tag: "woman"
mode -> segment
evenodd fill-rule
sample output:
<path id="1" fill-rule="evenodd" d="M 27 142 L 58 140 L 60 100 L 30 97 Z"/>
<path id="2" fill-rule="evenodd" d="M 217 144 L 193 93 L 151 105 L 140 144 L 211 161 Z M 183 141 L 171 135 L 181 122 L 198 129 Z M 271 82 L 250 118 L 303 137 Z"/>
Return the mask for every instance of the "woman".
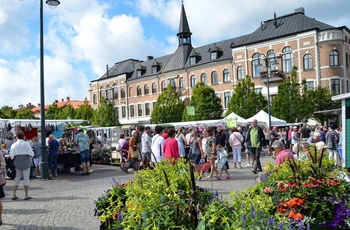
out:
<path id="1" fill-rule="evenodd" d="M 206 156 L 204 157 L 207 157 L 211 166 L 211 170 L 209 176 L 206 178 L 209 179 L 212 177 L 214 170 L 215 172 L 217 177 L 218 175 L 218 171 L 215 166 L 216 154 L 216 140 L 214 136 L 213 132 L 211 128 L 207 128 L 206 130 L 207 134 L 207 143 Z"/>
<path id="2" fill-rule="evenodd" d="M 3 189 L 3 185 L 0 185 L 0 227 L 2 224 L 2 214 L 3 208 L 1 200 L 1 198 L 4 198 L 5 196 L 4 190 Z M 6 167 L 6 165 L 4 157 L 2 153 L 0 153 L 0 171 L 3 173 L 5 173 Z M 0 176 L 2 176 L 1 173 Z"/>
<path id="3" fill-rule="evenodd" d="M 183 129 L 181 128 L 179 128 L 177 133 L 176 135 L 176 139 L 178 143 L 179 153 L 180 157 L 185 157 L 185 147 L 186 139 L 183 133 Z"/>
<path id="4" fill-rule="evenodd" d="M 268 152 L 269 157 L 271 154 L 270 139 L 271 139 L 270 134 L 270 129 L 268 129 L 265 127 L 264 126 L 263 130 L 265 137 L 265 143 L 264 141 L 263 146 L 267 146 Z"/>
<path id="5" fill-rule="evenodd" d="M 129 145 L 128 158 L 127 156 L 128 161 L 128 165 L 123 169 L 123 171 L 128 172 L 128 169 L 133 168 L 137 171 L 139 167 L 138 166 L 139 157 L 140 153 L 139 149 L 137 145 L 137 140 L 138 134 L 137 130 L 133 130 L 132 132 L 132 136 L 129 141 Z M 138 151 L 138 155 L 132 155 L 132 150 L 133 152 Z"/>
<path id="6" fill-rule="evenodd" d="M 203 152 L 201 139 L 199 138 L 197 134 L 197 130 L 192 130 L 191 133 L 191 138 L 190 145 L 192 156 L 193 163 L 195 170 L 199 177 L 199 181 L 202 177 L 201 168 L 200 170 L 199 163 L 202 158 L 204 158 L 204 152 Z"/>
<path id="7" fill-rule="evenodd" d="M 237 167 L 236 163 L 238 162 L 239 168 L 242 169 L 241 162 L 241 156 L 242 144 L 244 140 L 243 136 L 241 134 L 236 127 L 232 127 L 231 132 L 232 132 L 229 139 L 229 143 L 232 148 L 233 152 L 233 154 L 234 168 L 238 168 Z"/>
<path id="8" fill-rule="evenodd" d="M 172 129 L 168 129 L 168 136 L 169 136 L 164 142 L 163 150 L 164 154 L 164 159 L 170 159 L 171 163 L 174 164 L 175 164 L 176 159 L 180 158 L 178 144 L 176 139 L 175 138 L 175 130 L 171 128 Z"/>

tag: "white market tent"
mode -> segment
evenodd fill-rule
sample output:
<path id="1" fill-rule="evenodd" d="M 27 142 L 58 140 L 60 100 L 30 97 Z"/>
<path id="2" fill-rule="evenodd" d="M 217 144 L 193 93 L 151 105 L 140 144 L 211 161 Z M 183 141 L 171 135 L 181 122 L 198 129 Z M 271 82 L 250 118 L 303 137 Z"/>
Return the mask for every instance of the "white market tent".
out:
<path id="1" fill-rule="evenodd" d="M 33 128 L 40 128 L 41 124 L 41 120 L 39 119 L 1 119 L 0 117 L 0 127 L 4 127 L 4 125 L 11 124 L 12 127 L 17 126 L 15 125 L 25 126 L 30 124 Z M 67 119 L 65 120 L 45 120 L 45 124 L 48 125 L 52 125 L 69 124 L 67 123 L 76 124 L 80 124 L 84 122 L 88 122 L 87 120 L 73 119 Z"/>
<path id="2" fill-rule="evenodd" d="M 226 125 L 226 121 L 224 119 L 220 119 L 218 120 L 207 120 L 195 121 L 177 122 L 171 122 L 163 124 L 146 124 L 143 126 L 149 126 L 152 128 L 153 128 L 158 125 L 162 126 L 167 125 L 171 125 L 175 127 L 176 128 L 184 127 L 201 126 L 211 127 L 212 126 L 222 126 Z"/>
<path id="3" fill-rule="evenodd" d="M 267 126 L 265 127 L 269 127 L 269 114 L 262 110 L 258 112 L 258 113 L 251 117 L 246 120 L 248 124 L 249 123 L 253 123 L 251 122 L 255 119 L 257 120 L 259 124 L 263 124 Z M 284 120 L 276 118 L 271 115 L 271 126 L 286 126 L 287 124 L 288 123 Z"/>
<path id="4" fill-rule="evenodd" d="M 237 125 L 246 125 L 247 123 L 246 119 L 243 118 L 233 112 L 224 118 L 222 119 L 226 121 L 228 119 L 237 119 L 236 122 L 237 120 Z"/>

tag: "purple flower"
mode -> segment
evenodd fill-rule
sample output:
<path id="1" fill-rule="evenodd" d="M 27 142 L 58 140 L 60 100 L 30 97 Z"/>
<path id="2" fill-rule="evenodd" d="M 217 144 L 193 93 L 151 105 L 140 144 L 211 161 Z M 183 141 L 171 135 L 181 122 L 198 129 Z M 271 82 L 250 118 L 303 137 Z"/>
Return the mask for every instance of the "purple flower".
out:
<path id="1" fill-rule="evenodd" d="M 269 216 L 268 221 L 268 225 L 271 229 L 273 227 L 275 222 L 274 218 L 270 218 Z"/>
<path id="2" fill-rule="evenodd" d="M 283 227 L 284 223 L 280 222 L 279 226 L 279 230 L 283 230 Z"/>
<path id="3" fill-rule="evenodd" d="M 242 214 L 243 225 L 245 228 L 246 222 L 246 214 Z"/>
<path id="4" fill-rule="evenodd" d="M 251 214 L 254 219 L 256 215 L 256 212 L 254 206 L 251 206 Z"/>
<path id="5" fill-rule="evenodd" d="M 97 216 L 98 211 L 97 208 L 94 208 L 94 217 Z"/>

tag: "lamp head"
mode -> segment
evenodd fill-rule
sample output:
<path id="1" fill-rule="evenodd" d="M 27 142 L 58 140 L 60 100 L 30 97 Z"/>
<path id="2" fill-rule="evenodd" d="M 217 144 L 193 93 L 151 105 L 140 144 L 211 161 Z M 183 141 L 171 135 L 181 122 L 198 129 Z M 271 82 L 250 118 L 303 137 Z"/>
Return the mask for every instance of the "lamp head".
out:
<path id="1" fill-rule="evenodd" d="M 60 6 L 60 1 L 58 0 L 46 0 L 46 4 L 50 6 L 49 7 L 53 9 L 57 7 L 59 4 Z"/>

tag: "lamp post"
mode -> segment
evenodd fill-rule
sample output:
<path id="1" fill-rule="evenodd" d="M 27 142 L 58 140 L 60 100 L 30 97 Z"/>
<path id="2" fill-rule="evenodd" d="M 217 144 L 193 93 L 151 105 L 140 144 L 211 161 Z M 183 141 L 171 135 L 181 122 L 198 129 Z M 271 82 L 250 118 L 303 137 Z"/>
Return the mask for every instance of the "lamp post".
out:
<path id="1" fill-rule="evenodd" d="M 267 55 L 261 54 L 260 55 L 260 59 L 265 60 L 266 68 L 266 72 L 267 86 L 267 90 L 268 108 L 268 127 L 271 128 L 271 120 L 270 97 L 269 80 L 269 68 L 270 64 L 278 64 L 275 53 L 268 53 Z M 271 61 L 268 59 L 274 60 L 270 62 Z"/>
<path id="2" fill-rule="evenodd" d="M 49 178 L 48 167 L 48 157 L 47 150 L 46 141 L 45 114 L 45 103 L 44 70 L 44 55 L 43 34 L 44 34 L 43 27 L 43 1 L 45 0 L 40 0 L 40 105 L 41 127 L 41 162 L 40 166 L 41 170 L 41 175 L 42 179 L 47 179 Z M 53 8 L 57 7 L 60 3 L 60 1 L 58 0 L 46 0 L 46 4 Z"/>

